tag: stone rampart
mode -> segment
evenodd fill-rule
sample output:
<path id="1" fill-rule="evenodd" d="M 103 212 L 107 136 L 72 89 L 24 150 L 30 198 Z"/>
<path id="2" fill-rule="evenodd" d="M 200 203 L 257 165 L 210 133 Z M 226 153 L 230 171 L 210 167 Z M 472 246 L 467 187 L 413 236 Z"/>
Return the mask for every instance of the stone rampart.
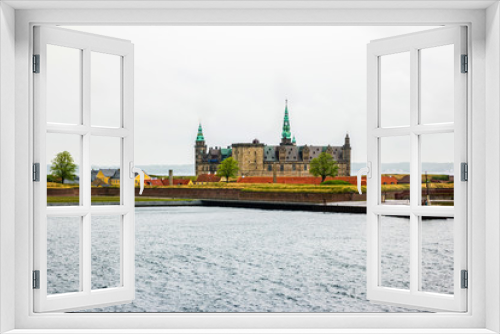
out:
<path id="1" fill-rule="evenodd" d="M 267 192 L 254 192 L 244 191 L 240 189 L 226 189 L 222 188 L 212 189 L 201 188 L 175 187 L 170 188 L 167 187 L 163 188 L 145 188 L 142 196 L 147 197 L 172 198 L 201 199 L 226 200 L 257 201 L 286 202 L 318 203 L 331 202 L 356 201 L 366 200 L 366 195 L 352 194 L 305 193 Z M 48 196 L 79 196 L 79 188 L 48 188 Z M 119 196 L 120 188 L 92 188 L 92 196 Z M 135 188 L 136 196 L 139 196 L 139 189 Z"/>

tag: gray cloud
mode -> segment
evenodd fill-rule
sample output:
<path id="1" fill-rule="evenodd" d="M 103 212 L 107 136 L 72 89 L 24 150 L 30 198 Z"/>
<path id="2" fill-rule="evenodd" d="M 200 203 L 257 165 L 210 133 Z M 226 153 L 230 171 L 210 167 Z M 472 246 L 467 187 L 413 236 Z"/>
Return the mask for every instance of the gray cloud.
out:
<path id="1" fill-rule="evenodd" d="M 135 45 L 135 159 L 137 164 L 177 164 L 192 163 L 194 158 L 193 148 L 198 122 L 202 121 L 207 145 L 225 146 L 235 142 L 248 142 L 257 137 L 263 143 L 274 144 L 279 143 L 285 99 L 289 100 L 292 134 L 296 136 L 298 144 L 342 144 L 346 132 L 350 133 L 353 150 L 353 161 L 361 162 L 366 160 L 366 47 L 370 40 L 430 29 L 426 27 L 219 27 L 215 26 L 197 27 L 66 27 L 103 35 L 131 40 Z M 97 160 L 106 160 L 107 148 L 94 154 Z M 53 154 L 55 149 L 49 149 L 47 156 Z M 401 152 L 395 152 L 394 156 L 401 156 Z"/>

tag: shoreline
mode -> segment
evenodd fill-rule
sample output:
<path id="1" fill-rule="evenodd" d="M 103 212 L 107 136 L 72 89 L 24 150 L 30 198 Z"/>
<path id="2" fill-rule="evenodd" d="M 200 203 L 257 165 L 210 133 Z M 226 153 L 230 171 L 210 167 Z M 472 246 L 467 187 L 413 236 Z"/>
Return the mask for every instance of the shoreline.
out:
<path id="1" fill-rule="evenodd" d="M 323 203 L 286 202 L 268 201 L 255 201 L 233 200 L 221 200 L 203 199 L 201 200 L 175 201 L 141 201 L 135 203 L 135 207 L 170 207 L 193 206 L 238 208 L 287 211 L 299 211 L 312 212 L 335 213 L 367 214 L 366 201 L 337 202 Z M 76 203 L 48 203 L 48 206 L 71 206 Z M 118 205 L 118 202 L 100 202 L 96 205 Z M 426 216 L 422 219 L 442 219 L 443 217 Z M 402 203 L 398 204 L 394 203 L 396 205 L 405 205 Z M 395 217 L 407 217 L 397 215 Z"/>

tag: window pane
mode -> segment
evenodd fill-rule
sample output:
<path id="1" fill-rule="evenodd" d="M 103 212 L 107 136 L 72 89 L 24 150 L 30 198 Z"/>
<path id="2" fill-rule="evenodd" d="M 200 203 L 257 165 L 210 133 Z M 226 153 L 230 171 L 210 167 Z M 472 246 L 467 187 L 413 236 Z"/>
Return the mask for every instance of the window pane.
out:
<path id="1" fill-rule="evenodd" d="M 380 102 L 381 114 L 380 127 L 409 126 L 410 122 L 410 56 L 409 52 L 380 56 Z"/>
<path id="2" fill-rule="evenodd" d="M 421 119 L 422 124 L 450 122 L 454 121 L 454 45 L 446 45 L 446 46 L 424 49 L 420 50 L 420 62 L 421 66 L 420 71 L 421 75 L 420 79 Z"/>
<path id="3" fill-rule="evenodd" d="M 92 265 L 92 275 L 91 279 L 92 285 L 92 289 L 98 289 L 121 286 L 121 256 L 120 252 L 121 246 L 121 236 L 122 216 L 92 216 L 91 221 L 91 227 L 92 257 L 91 261 Z"/>
<path id="4" fill-rule="evenodd" d="M 445 133 L 443 134 L 429 134 L 420 136 L 421 152 L 421 169 L 422 173 L 421 177 L 422 187 L 422 205 L 454 206 L 454 133 Z"/>
<path id="5" fill-rule="evenodd" d="M 410 221 L 409 217 L 379 216 L 380 240 L 380 254 L 381 286 L 386 287 L 409 289 L 410 283 Z"/>
<path id="6" fill-rule="evenodd" d="M 454 223 L 454 218 L 420 218 L 421 244 L 421 290 L 431 292 L 453 294 L 454 285 L 453 282 L 454 258 L 454 241 L 453 237 Z"/>
<path id="7" fill-rule="evenodd" d="M 48 133 L 46 137 L 47 187 L 47 206 L 63 206 L 74 205 L 78 206 L 80 204 L 79 189 L 79 185 L 80 177 L 79 170 L 81 151 L 81 136 L 70 134 L 60 134 Z"/>
<path id="8" fill-rule="evenodd" d="M 92 189 L 92 205 L 120 205 L 121 153 L 121 138 L 113 137 L 92 136 L 90 146 L 91 175 Z"/>
<path id="9" fill-rule="evenodd" d="M 80 291 L 80 239 L 81 217 L 47 217 L 47 294 L 54 294 Z"/>
<path id="10" fill-rule="evenodd" d="M 91 124 L 94 126 L 121 127 L 121 57 L 119 56 L 95 52 L 91 52 Z"/>
<path id="11" fill-rule="evenodd" d="M 380 139 L 381 175 L 381 186 L 380 203 L 384 205 L 410 205 L 410 140 L 409 136 L 399 136 L 397 137 L 385 137 Z"/>
<path id="12" fill-rule="evenodd" d="M 47 122 L 57 123 L 80 124 L 81 120 L 81 58 L 82 50 L 71 48 L 52 45 L 48 44 L 47 47 L 46 81 L 47 79 L 46 92 Z"/>

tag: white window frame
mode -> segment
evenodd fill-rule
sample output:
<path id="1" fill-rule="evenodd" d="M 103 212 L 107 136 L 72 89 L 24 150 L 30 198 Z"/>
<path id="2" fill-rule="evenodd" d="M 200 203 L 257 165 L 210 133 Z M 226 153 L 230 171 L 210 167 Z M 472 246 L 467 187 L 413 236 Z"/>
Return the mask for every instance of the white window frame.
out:
<path id="1" fill-rule="evenodd" d="M 34 312 L 45 312 L 63 310 L 81 310 L 97 306 L 132 302 L 135 297 L 135 222 L 133 161 L 134 157 L 134 65 L 134 48 L 130 41 L 54 27 L 36 26 L 34 30 L 34 53 L 39 56 L 39 73 L 33 76 L 34 90 L 34 162 L 40 164 L 39 171 L 40 175 L 47 175 L 46 146 L 47 133 L 80 135 L 80 192 L 79 205 L 47 207 L 47 186 L 46 177 L 33 184 L 34 216 L 34 270 L 39 270 L 40 276 L 39 289 L 34 289 Z M 72 48 L 80 51 L 80 69 L 82 76 L 80 91 L 81 95 L 81 108 L 78 112 L 81 119 L 80 124 L 71 125 L 47 122 L 46 98 L 47 84 L 47 45 L 55 45 Z M 55 294 L 47 294 L 47 240 L 48 218 L 71 216 L 80 218 L 79 245 L 79 292 Z M 91 52 L 98 52 L 116 56 L 120 63 L 120 125 L 116 128 L 91 125 Z M 116 287 L 92 290 L 91 256 L 92 252 L 91 223 L 93 215 L 119 216 L 120 224 L 119 246 L 120 252 L 120 285 Z M 116 138 L 119 143 L 120 175 L 120 205 L 91 205 L 91 170 L 91 142 L 93 138 Z"/>
<path id="2" fill-rule="evenodd" d="M 368 115 L 367 120 L 368 150 L 368 165 L 372 167 L 367 183 L 367 299 L 374 302 L 381 302 L 404 306 L 408 305 L 426 310 L 443 310 L 464 312 L 467 308 L 466 301 L 467 291 L 461 287 L 461 270 L 467 270 L 467 183 L 460 180 L 460 163 L 467 163 L 467 129 L 466 125 L 467 105 L 467 73 L 461 73 L 461 56 L 467 54 L 466 26 L 449 26 L 371 41 L 367 48 L 368 77 L 367 84 Z M 427 49 L 445 45 L 453 45 L 453 70 L 454 112 L 453 123 L 422 124 L 420 107 L 421 91 L 426 88 L 421 86 L 421 51 Z M 440 216 L 454 219 L 453 227 L 453 294 L 446 294 L 422 291 L 421 244 L 420 219 L 426 216 Z M 449 207 L 437 206 L 423 206 L 421 200 L 421 139 L 423 134 L 453 134 L 455 182 L 454 205 Z M 382 127 L 382 116 L 380 106 L 383 102 L 381 94 L 381 60 L 384 56 L 396 54 L 407 51 L 409 57 L 410 97 L 409 122 L 406 126 Z M 407 216 L 409 239 L 408 251 L 409 261 L 409 289 L 400 289 L 381 286 L 381 259 L 383 255 L 380 246 L 380 222 L 381 216 Z M 403 138 L 408 138 L 411 187 L 410 205 L 386 205 L 381 200 L 381 160 L 382 138 Z"/>
<path id="3" fill-rule="evenodd" d="M 128 329 L 128 333 L 144 333 L 146 329 L 177 328 L 198 328 L 194 332 L 235 332 L 274 332 L 296 332 L 293 328 L 302 328 L 301 332 L 344 332 L 348 328 L 350 333 L 391 332 L 399 333 L 412 332 L 411 328 L 419 328 L 421 333 L 491 333 L 500 331 L 500 230 L 498 224 L 500 217 L 500 151 L 500 119 L 498 111 L 500 107 L 500 14 L 497 2 L 410 2 L 389 3 L 381 1 L 323 4 L 296 2 L 269 5 L 254 2 L 254 8 L 238 9 L 238 5 L 213 3 L 214 8 L 199 8 L 194 2 L 189 9 L 170 8 L 137 10 L 120 8 L 113 10 L 90 9 L 94 6 L 127 6 L 128 2 L 81 2 L 72 6 L 88 9 L 67 9 L 57 10 L 57 6 L 71 6 L 68 2 L 26 2 L 8 1 L 0 4 L 0 69 L 2 73 L 0 91 L 0 207 L 1 211 L 0 286 L 1 291 L 0 315 L 1 331 L 16 329 L 13 333 L 37 333 L 44 329 L 61 329 L 66 334 L 86 327 L 88 333 L 101 333 L 108 329 Z M 244 25 L 266 24 L 279 25 L 377 25 L 464 24 L 468 26 L 470 67 L 471 73 L 468 77 L 468 131 L 471 135 L 468 144 L 470 155 L 469 214 L 468 267 L 471 272 L 468 293 L 468 313 L 408 314 L 115 314 L 33 314 L 31 282 L 33 227 L 31 167 L 33 125 L 32 120 L 32 77 L 29 72 L 32 41 L 32 25 L 37 24 L 80 24 L 95 25 L 103 23 L 129 25 L 135 24 L 184 25 L 214 24 L 229 25 L 239 24 Z M 10 179 L 15 170 L 15 201 L 9 200 L 14 184 Z M 37 9 L 13 11 L 10 5 Z M 134 2 L 134 8 L 152 6 L 146 0 L 143 5 Z M 8 127 L 15 128 L 15 145 L 10 141 L 14 136 Z M 15 62 L 15 73 L 11 70 Z M 10 208 L 14 203 L 15 212 Z M 50 9 L 39 10 L 45 6 Z"/>

